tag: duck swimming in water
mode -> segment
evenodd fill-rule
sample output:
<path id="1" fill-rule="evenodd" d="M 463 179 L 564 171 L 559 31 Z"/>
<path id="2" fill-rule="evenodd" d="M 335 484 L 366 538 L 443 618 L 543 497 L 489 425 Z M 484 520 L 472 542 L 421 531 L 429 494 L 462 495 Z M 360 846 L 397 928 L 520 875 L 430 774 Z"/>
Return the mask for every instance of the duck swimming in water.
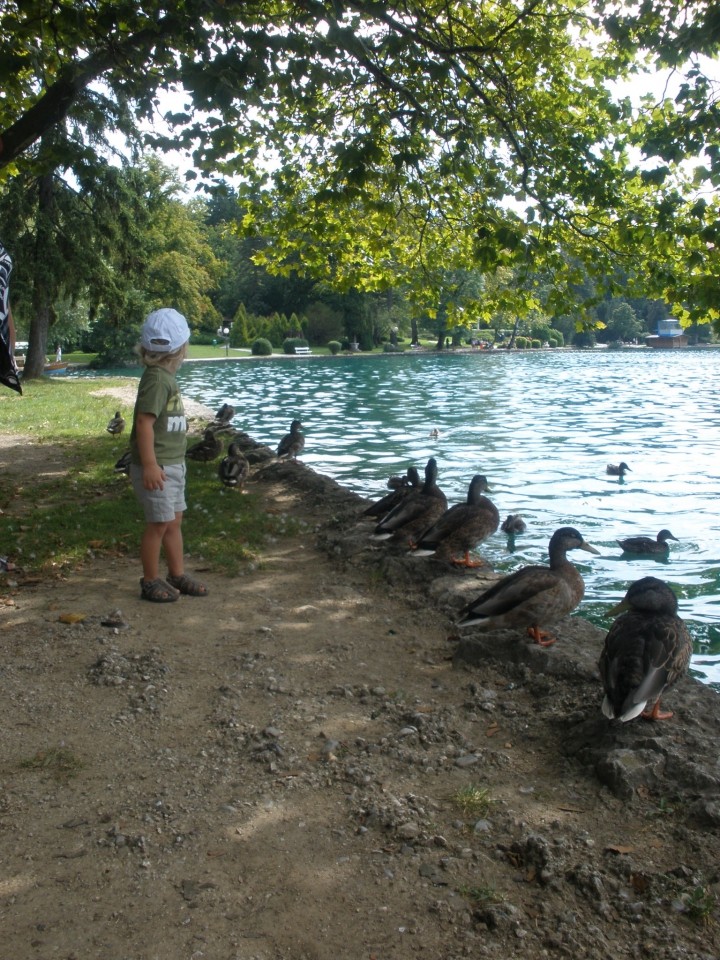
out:
<path id="1" fill-rule="evenodd" d="M 624 552 L 644 555 L 667 556 L 669 552 L 669 547 L 668 540 L 677 540 L 669 530 L 663 529 L 657 535 L 656 540 L 646 536 L 631 537 L 621 540 L 616 540 Z"/>
<path id="2" fill-rule="evenodd" d="M 610 611 L 610 615 L 617 616 L 606 637 L 599 663 L 605 694 L 601 710 L 607 718 L 626 722 L 639 716 L 654 720 L 669 719 L 673 714 L 660 709 L 660 696 L 687 671 L 692 651 L 692 641 L 686 626 L 677 614 L 678 603 L 674 593 L 665 582 L 654 577 L 645 577 L 630 586 L 622 602 Z M 654 704 L 647 710 L 648 703 Z"/>
<path id="3" fill-rule="evenodd" d="M 525 521 L 520 517 L 522 516 L 510 514 L 503 522 L 501 526 L 501 530 L 510 536 L 512 536 L 518 533 L 524 533 L 527 529 Z"/>
<path id="4" fill-rule="evenodd" d="M 426 464 L 424 485 L 419 489 L 413 490 L 376 525 L 374 533 L 375 539 L 391 539 L 409 546 L 414 542 L 414 538 L 433 524 L 447 509 L 447 498 L 437 484 L 437 475 L 438 471 L 436 459 L 431 457 Z"/>
<path id="5" fill-rule="evenodd" d="M 606 471 L 607 475 L 624 477 L 624 474 L 629 471 L 631 472 L 631 468 L 624 462 L 620 462 L 619 464 L 607 464 Z"/>
<path id="6" fill-rule="evenodd" d="M 415 556 L 434 556 L 436 559 L 468 567 L 483 565 L 483 561 L 470 560 L 470 551 L 498 529 L 499 515 L 497 508 L 484 494 L 490 490 L 485 475 L 475 475 L 470 482 L 466 502 L 453 505 L 440 516 L 433 525 L 418 536 L 414 552 Z"/>
<path id="7" fill-rule="evenodd" d="M 296 459 L 303 451 L 305 444 L 305 438 L 301 430 L 302 425 L 300 420 L 294 419 L 290 426 L 290 432 L 283 437 L 278 444 L 277 453 L 278 458 L 285 459 Z"/>
<path id="8" fill-rule="evenodd" d="M 550 646 L 556 639 L 541 629 L 542 625 L 555 622 L 575 610 L 584 595 L 584 581 L 574 565 L 567 560 L 567 551 L 579 548 L 594 554 L 599 554 L 598 550 L 586 542 L 580 533 L 574 527 L 562 527 L 555 531 L 549 542 L 549 566 L 533 565 L 524 567 L 497 582 L 464 608 L 457 623 L 459 627 L 479 626 L 488 629 L 511 627 L 524 627 L 535 642 L 542 646 Z"/>

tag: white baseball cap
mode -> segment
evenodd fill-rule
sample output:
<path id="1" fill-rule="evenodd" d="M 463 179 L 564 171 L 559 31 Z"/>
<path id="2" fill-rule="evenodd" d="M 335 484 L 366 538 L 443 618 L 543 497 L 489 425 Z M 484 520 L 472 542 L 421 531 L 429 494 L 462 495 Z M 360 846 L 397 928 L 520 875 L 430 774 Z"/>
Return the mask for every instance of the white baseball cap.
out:
<path id="1" fill-rule="evenodd" d="M 146 350 L 157 353 L 170 353 L 179 349 L 190 337 L 190 329 L 184 316 L 173 308 L 161 308 L 150 313 L 144 322 L 141 333 L 141 344 Z"/>

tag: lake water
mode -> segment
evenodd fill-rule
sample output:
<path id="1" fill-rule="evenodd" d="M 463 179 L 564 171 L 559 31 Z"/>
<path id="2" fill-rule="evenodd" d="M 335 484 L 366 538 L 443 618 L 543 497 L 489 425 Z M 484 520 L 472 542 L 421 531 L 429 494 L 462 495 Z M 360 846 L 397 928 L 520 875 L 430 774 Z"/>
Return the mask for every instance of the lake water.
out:
<path id="1" fill-rule="evenodd" d="M 666 351 L 628 350 L 486 352 L 440 355 L 298 358 L 184 364 L 178 376 L 183 394 L 216 409 L 225 401 L 236 407 L 235 425 L 274 448 L 293 418 L 301 419 L 307 442 L 302 462 L 372 500 L 386 492 L 386 479 L 415 463 L 421 471 L 430 455 L 438 458 L 439 483 L 452 503 L 465 499 L 469 482 L 474 473 L 485 473 L 501 516 L 520 512 L 529 527 L 512 548 L 500 530 L 478 550 L 498 570 L 509 571 L 527 563 L 546 562 L 548 538 L 557 527 L 572 523 L 602 554 L 594 558 L 578 550 L 570 556 L 583 573 L 587 591 L 579 613 L 603 627 L 610 626 L 605 611 L 623 596 L 630 582 L 650 574 L 670 582 L 680 600 L 680 614 L 689 624 L 695 643 L 692 672 L 720 690 L 720 396 L 717 389 L 720 349 Z M 653 536 L 666 527 L 678 538 L 666 560 L 624 557 L 615 538 L 640 534 Z M 623 480 L 606 475 L 606 464 L 625 460 L 632 469 Z"/>

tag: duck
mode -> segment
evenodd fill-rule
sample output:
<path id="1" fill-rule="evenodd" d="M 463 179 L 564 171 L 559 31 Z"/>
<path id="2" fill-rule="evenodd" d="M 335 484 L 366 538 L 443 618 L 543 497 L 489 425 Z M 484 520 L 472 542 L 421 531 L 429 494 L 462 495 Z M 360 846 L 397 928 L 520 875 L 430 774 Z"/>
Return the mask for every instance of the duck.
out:
<path id="1" fill-rule="evenodd" d="M 484 561 L 470 559 L 470 550 L 497 531 L 499 524 L 499 513 L 495 505 L 483 494 L 490 491 L 485 475 L 476 474 L 470 481 L 466 502 L 453 505 L 442 514 L 434 524 L 418 536 L 414 551 L 415 556 L 433 556 L 437 559 L 451 563 L 457 566 L 475 567 L 484 565 Z"/>
<path id="2" fill-rule="evenodd" d="M 678 601 L 668 583 L 649 575 L 631 584 L 621 602 L 608 613 L 616 618 L 606 636 L 599 662 L 599 668 L 605 692 L 601 711 L 606 718 L 627 722 L 639 716 L 652 720 L 671 719 L 673 711 L 662 711 L 660 704 L 661 695 L 684 675 L 688 668 L 692 651 L 692 639 L 684 622 L 678 615 Z"/>
<path id="3" fill-rule="evenodd" d="M 300 420 L 295 419 L 291 423 L 290 428 L 290 432 L 283 437 L 280 441 L 277 448 L 277 457 L 283 459 L 296 459 L 299 454 L 303 451 L 305 444 L 305 438 L 301 431 L 302 424 Z"/>
<path id="4" fill-rule="evenodd" d="M 580 549 L 593 554 L 599 554 L 598 550 L 586 542 L 575 527 L 561 527 L 554 532 L 549 542 L 549 566 L 535 565 L 526 566 L 503 578 L 462 609 L 457 623 L 459 627 L 479 626 L 489 629 L 509 627 L 525 627 L 535 643 L 545 647 L 556 643 L 556 638 L 542 629 L 543 624 L 553 622 L 572 612 L 584 597 L 584 582 L 579 572 L 567 558 L 567 551 Z"/>
<path id="5" fill-rule="evenodd" d="M 113 469 L 115 473 L 129 475 L 131 459 L 131 452 L 128 448 L 116 462 Z"/>
<path id="6" fill-rule="evenodd" d="M 222 450 L 222 441 L 216 437 L 213 430 L 209 427 L 205 429 L 203 439 L 199 441 L 187 449 L 186 454 L 186 458 L 191 460 L 205 462 L 211 461 L 217 458 Z"/>
<path id="7" fill-rule="evenodd" d="M 438 465 L 435 458 L 431 457 L 427 462 L 425 469 L 425 479 L 422 487 L 413 490 L 378 523 L 374 531 L 374 538 L 381 540 L 391 539 L 395 542 L 403 542 L 407 547 L 411 545 L 418 534 L 428 529 L 447 509 L 448 505 L 446 496 L 437 484 Z"/>
<path id="8" fill-rule="evenodd" d="M 388 479 L 387 485 L 390 491 L 363 511 L 363 516 L 370 517 L 384 517 L 410 493 L 420 489 L 420 482 L 419 473 L 416 467 L 412 466 L 408 468 L 405 476 L 395 476 Z"/>
<path id="9" fill-rule="evenodd" d="M 235 414 L 235 408 L 225 402 L 215 414 L 215 418 L 209 426 L 216 435 L 220 433 L 228 433 L 232 432 L 232 426 L 231 421 Z"/>
<path id="10" fill-rule="evenodd" d="M 667 529 L 661 529 L 654 540 L 650 537 L 646 536 L 638 536 L 616 541 L 624 552 L 645 555 L 654 555 L 667 556 L 669 552 L 669 547 L 668 540 L 680 541 Z"/>
<path id="11" fill-rule="evenodd" d="M 228 447 L 227 454 L 220 462 L 218 469 L 218 476 L 223 485 L 227 487 L 241 489 L 249 475 L 250 467 L 237 442 L 231 442 Z"/>
<path id="12" fill-rule="evenodd" d="M 235 415 L 235 408 L 227 403 L 223 403 L 216 413 L 214 423 L 220 425 L 224 425 L 229 423 Z"/>
<path id="13" fill-rule="evenodd" d="M 115 415 L 110 419 L 105 430 L 112 435 L 119 435 L 125 430 L 126 422 L 119 411 L 116 411 Z"/>
<path id="14" fill-rule="evenodd" d="M 527 529 L 526 524 L 520 515 L 509 514 L 503 522 L 501 526 L 501 530 L 510 536 L 512 536 L 518 533 L 524 533 Z"/>
<path id="15" fill-rule="evenodd" d="M 625 472 L 632 472 L 630 467 L 624 461 L 617 464 L 607 464 L 606 471 L 607 475 L 616 476 L 624 477 Z"/>

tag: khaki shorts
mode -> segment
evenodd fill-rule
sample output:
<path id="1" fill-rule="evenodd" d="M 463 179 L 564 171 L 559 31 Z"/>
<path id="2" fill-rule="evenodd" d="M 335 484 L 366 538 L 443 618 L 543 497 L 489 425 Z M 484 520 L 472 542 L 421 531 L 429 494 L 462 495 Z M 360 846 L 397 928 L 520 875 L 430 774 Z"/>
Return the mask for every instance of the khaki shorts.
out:
<path id="1" fill-rule="evenodd" d="M 187 506 L 185 500 L 185 485 L 186 467 L 185 463 L 163 466 L 166 477 L 162 490 L 147 490 L 143 485 L 143 471 L 141 466 L 134 464 L 130 465 L 130 478 L 137 497 L 143 508 L 146 521 L 162 523 L 174 520 L 176 514 L 184 512 Z"/>

